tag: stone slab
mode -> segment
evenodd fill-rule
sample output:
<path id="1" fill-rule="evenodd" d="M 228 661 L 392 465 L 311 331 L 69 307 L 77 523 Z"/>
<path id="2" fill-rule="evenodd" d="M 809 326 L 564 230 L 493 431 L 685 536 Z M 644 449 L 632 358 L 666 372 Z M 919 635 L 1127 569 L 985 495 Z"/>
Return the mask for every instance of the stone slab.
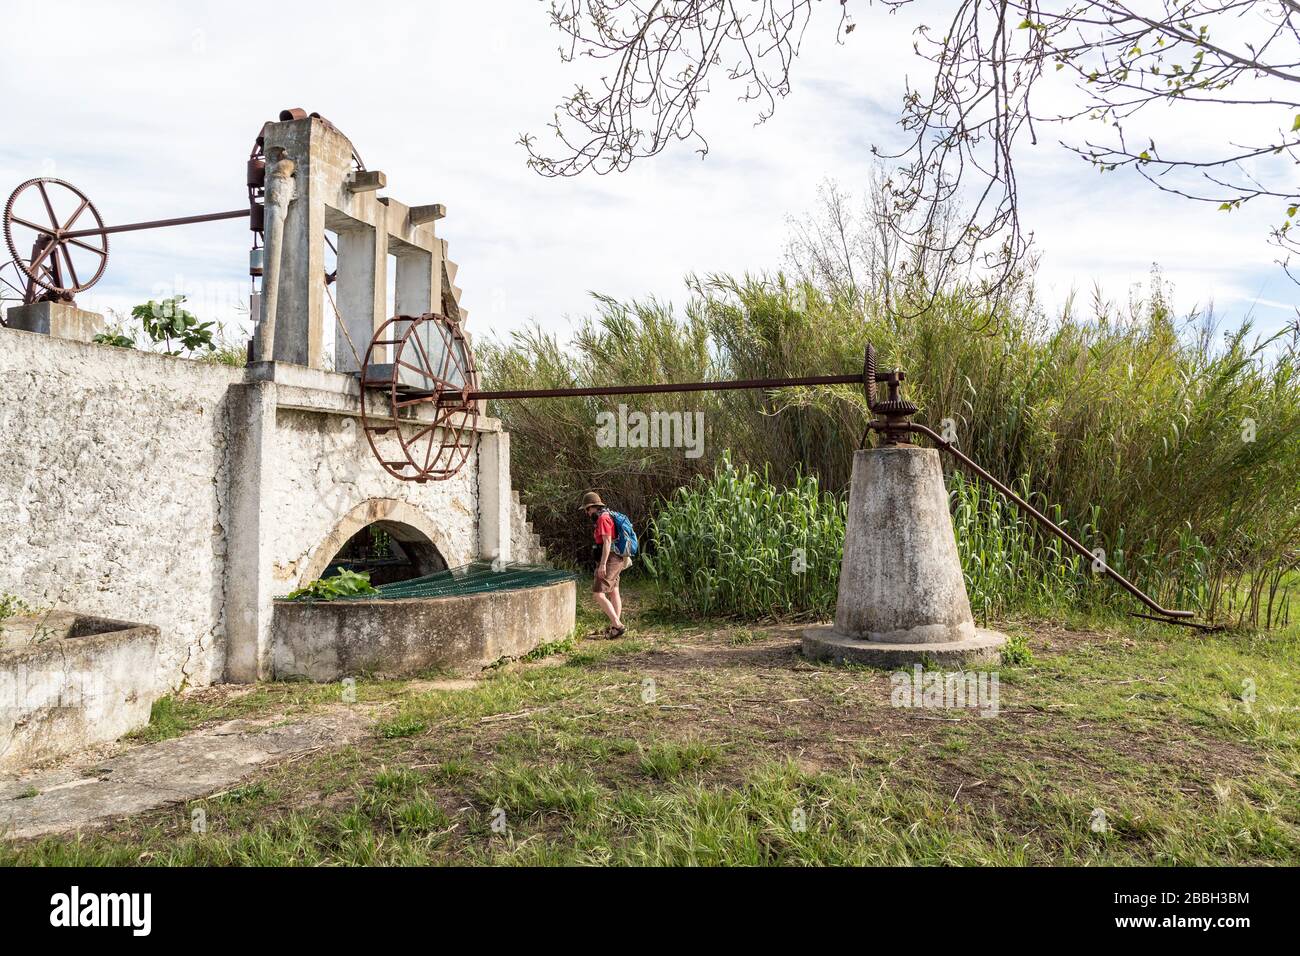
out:
<path id="1" fill-rule="evenodd" d="M 5 319 L 10 328 L 82 342 L 91 342 L 96 334 L 104 330 L 105 322 L 101 314 L 83 310 L 70 303 L 46 301 L 8 308 Z"/>
<path id="2" fill-rule="evenodd" d="M 802 641 L 803 654 L 807 659 L 837 663 L 854 663 L 890 669 L 920 663 L 943 667 L 959 667 L 996 662 L 1000 657 L 1000 650 L 1007 641 L 1006 635 L 977 627 L 973 637 L 957 641 L 920 643 L 900 643 L 864 640 L 839 633 L 831 624 L 805 629 Z"/>
<path id="3" fill-rule="evenodd" d="M 361 708 L 341 708 L 291 725 L 278 724 L 278 718 L 265 721 L 234 720 L 194 734 L 128 750 L 124 754 L 84 767 L 65 767 L 0 778 L 0 839 L 22 839 L 74 830 L 170 804 L 196 799 L 235 785 L 261 765 L 322 748 L 339 749 L 367 735 L 373 716 Z M 178 816 L 188 819 L 183 806 L 177 808 Z"/>
<path id="4" fill-rule="evenodd" d="M 158 627 L 66 612 L 19 616 L 7 622 L 0 640 L 0 771 L 22 768 L 36 762 L 114 740 L 148 723 L 152 704 L 159 695 L 154 672 L 160 633 Z"/>

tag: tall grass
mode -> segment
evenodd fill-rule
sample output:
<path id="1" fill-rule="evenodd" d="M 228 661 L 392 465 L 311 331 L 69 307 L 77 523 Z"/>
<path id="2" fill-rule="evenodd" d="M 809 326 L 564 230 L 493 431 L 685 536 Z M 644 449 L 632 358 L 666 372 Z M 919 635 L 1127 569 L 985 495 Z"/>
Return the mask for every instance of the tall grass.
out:
<path id="1" fill-rule="evenodd" d="M 821 490 L 815 477 L 803 476 L 787 487 L 776 486 L 766 473 L 735 465 L 725 455 L 711 478 L 700 477 L 674 492 L 651 519 L 649 540 L 654 552 L 643 560 L 657 583 L 660 608 L 672 615 L 745 618 L 827 618 L 834 612 L 846 519 L 846 497 Z M 984 623 L 1009 612 L 1059 613 L 1069 609 L 1102 613 L 1129 610 L 1130 599 L 1058 538 L 1043 533 L 1037 524 L 988 484 L 955 471 L 947 480 L 960 563 L 974 615 Z M 1188 607 L 1203 606 L 1209 591 L 1203 571 L 1208 557 L 1204 543 L 1189 535 L 1171 554 L 1155 554 L 1150 544 L 1134 554 L 1122 526 L 1105 561 L 1120 573 L 1147 582 L 1174 579 L 1188 583 L 1191 589 L 1173 592 L 1173 603 Z M 1100 516 L 1096 508 L 1084 524 L 1075 526 L 1023 476 L 1012 485 L 1024 497 L 1081 540 L 1096 540 Z M 1270 621 L 1277 626 L 1289 623 L 1284 605 L 1278 604 Z"/>
<path id="2" fill-rule="evenodd" d="M 714 476 L 677 489 L 657 512 L 650 527 L 654 554 L 645 559 L 659 586 L 660 601 L 667 611 L 684 614 L 753 617 L 784 616 L 827 616 L 834 610 L 846 513 L 843 499 L 822 491 L 815 476 L 798 476 L 787 488 L 776 487 L 766 476 L 745 466 L 735 467 L 725 455 Z"/>
<path id="3" fill-rule="evenodd" d="M 989 326 L 974 332 L 976 309 L 959 294 L 944 295 L 926 306 L 833 294 L 777 276 L 692 280 L 690 298 L 679 313 L 660 302 L 620 304 L 604 298 L 568 344 L 535 330 L 488 349 L 482 364 L 493 387 L 681 381 L 693 378 L 790 376 L 860 370 L 866 341 L 877 344 L 883 365 L 907 368 L 911 395 L 932 428 L 951 418 L 961 447 L 1006 483 L 1019 480 L 1082 539 L 1167 605 L 1189 606 L 1219 620 L 1273 627 L 1285 616 L 1286 586 L 1300 564 L 1300 370 L 1295 339 L 1257 337 L 1249 324 L 1224 332 L 1206 317 L 1176 320 L 1160 290 L 1122 310 L 1097 303 L 1089 316 L 1072 307 L 1049 319 L 1027 293 L 1005 305 Z M 705 454 L 688 460 L 679 449 L 597 448 L 595 414 L 618 399 L 496 403 L 492 409 L 512 432 L 516 471 L 524 498 L 548 544 L 572 555 L 590 532 L 574 519 L 574 505 L 588 486 L 645 526 L 659 505 L 697 476 L 709 477 L 722 457 L 761 470 L 782 486 L 813 476 L 823 491 L 843 492 L 866 417 L 860 388 L 843 387 L 770 392 L 726 392 L 627 399 L 640 409 L 702 410 L 706 421 Z M 985 491 L 973 492 L 949 473 L 959 513 L 958 530 L 972 559 L 991 563 L 973 585 L 990 611 L 1011 594 L 1034 594 L 1018 582 L 1075 572 L 1069 558 L 1060 572 L 1053 542 L 1026 528 Z M 1080 601 L 1097 590 L 1088 582 L 1077 587 Z M 1037 589 L 1058 594 L 1057 584 L 1043 578 Z M 1017 548 L 1029 554 L 999 560 Z"/>

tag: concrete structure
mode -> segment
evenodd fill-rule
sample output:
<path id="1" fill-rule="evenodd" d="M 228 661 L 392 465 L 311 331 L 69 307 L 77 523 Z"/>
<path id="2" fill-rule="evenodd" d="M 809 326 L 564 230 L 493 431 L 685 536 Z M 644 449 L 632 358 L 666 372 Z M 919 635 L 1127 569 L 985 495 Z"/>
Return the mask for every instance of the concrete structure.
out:
<path id="1" fill-rule="evenodd" d="M 575 585 L 569 580 L 538 587 L 446 597 L 399 600 L 355 600 L 332 602 L 277 602 L 274 619 L 274 672 L 276 679 L 302 678 L 329 682 L 350 675 L 402 677 L 437 671 L 469 675 L 503 658 L 519 658 L 540 644 L 562 640 L 574 630 Z"/>
<path id="2" fill-rule="evenodd" d="M 810 629 L 804 634 L 803 651 L 810 658 L 892 667 L 920 662 L 956 666 L 996 660 L 1006 636 L 975 628 L 962 574 L 937 450 L 908 446 L 888 446 L 854 453 L 846 532 L 834 625 Z"/>
<path id="3" fill-rule="evenodd" d="M 481 559 L 536 560 L 544 556 L 510 484 L 509 442 L 496 419 L 478 418 L 473 452 L 460 472 L 445 481 L 403 482 L 389 475 L 374 458 L 360 424 L 362 398 L 348 336 L 363 355 L 374 329 L 385 321 L 387 260 L 395 256 L 397 310 L 406 314 L 440 311 L 464 323 L 454 266 L 433 230 L 446 211 L 438 204 L 409 208 L 378 193 L 383 174 L 356 175 L 347 138 L 321 119 L 309 117 L 264 127 L 268 169 L 267 248 L 262 318 L 253 340 L 269 345 L 244 369 L 88 343 L 74 306 L 46 303 L 9 310 L 34 331 L 0 328 L 0 594 L 15 593 L 29 604 L 113 619 L 140 620 L 156 628 L 147 658 L 133 657 L 140 698 L 221 680 L 247 682 L 274 677 L 276 599 L 320 576 L 351 536 L 375 524 L 387 532 L 420 573 Z M 572 595 L 531 634 L 527 615 L 514 621 L 489 612 L 461 619 L 465 626 L 503 627 L 503 636 L 478 635 L 479 655 L 520 652 L 525 642 L 551 639 L 558 614 L 573 619 Z M 338 236 L 336 371 L 324 368 L 326 308 L 324 246 L 327 229 Z M 434 417 L 425 405 L 413 410 L 410 431 Z M 350 634 L 340 660 L 364 659 Z M 461 636 L 425 634 L 425 641 Z"/>
<path id="4" fill-rule="evenodd" d="M 516 560 L 538 560 L 539 548 L 511 493 L 508 457 L 497 420 L 480 418 L 479 448 L 458 475 L 444 482 L 397 482 L 374 459 L 359 425 L 360 395 L 356 377 L 281 363 L 258 363 L 243 369 L 0 329 L 0 510 L 0 593 L 15 593 L 31 604 L 153 624 L 160 629 L 154 673 L 162 690 L 227 680 L 247 681 L 270 678 L 272 601 L 319 576 L 351 535 L 377 522 L 414 551 L 453 566 L 507 554 Z"/>
<path id="5" fill-rule="evenodd" d="M 319 368 L 323 364 L 326 321 L 335 324 L 335 370 L 356 372 L 358 365 L 353 347 L 361 357 L 376 328 L 386 319 L 388 260 L 394 258 L 394 315 L 440 312 L 464 324 L 469 313 L 460 306 L 461 290 L 452 283 L 458 269 L 446 256 L 446 243 L 435 235 L 435 224 L 447 211 L 439 204 L 411 208 L 375 191 L 383 186 L 382 172 L 355 170 L 353 145 L 338 129 L 317 116 L 265 125 L 262 136 L 268 162 L 266 271 L 262 298 L 262 329 L 273 342 L 273 357 L 263 351 L 257 356 Z M 326 273 L 327 231 L 335 237 L 337 276 L 334 292 L 338 318 L 327 301 L 326 288 L 319 278 Z M 284 204 L 283 231 L 279 233 L 281 196 Z"/>
<path id="6" fill-rule="evenodd" d="M 55 612 L 7 620 L 0 634 L 0 771 L 22 769 L 37 761 L 66 754 L 95 744 L 108 742 L 147 724 L 157 692 L 154 669 L 159 633 L 155 627 L 68 613 Z"/>
<path id="7" fill-rule="evenodd" d="M 5 317 L 7 325 L 12 328 L 76 341 L 89 342 L 106 327 L 102 315 L 83 310 L 71 303 L 46 301 L 8 308 Z"/>

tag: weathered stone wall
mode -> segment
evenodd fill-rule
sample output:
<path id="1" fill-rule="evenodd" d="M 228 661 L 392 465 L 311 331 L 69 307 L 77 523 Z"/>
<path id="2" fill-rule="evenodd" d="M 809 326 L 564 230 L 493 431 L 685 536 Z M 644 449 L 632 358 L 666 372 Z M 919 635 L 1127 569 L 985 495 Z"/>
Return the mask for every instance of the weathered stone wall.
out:
<path id="1" fill-rule="evenodd" d="M 227 397 L 229 386 L 243 377 L 237 369 L 0 328 L 0 593 L 16 593 L 30 603 L 159 626 L 158 677 L 166 685 L 209 682 L 221 674 L 222 585 L 225 556 Z"/>
<path id="2" fill-rule="evenodd" d="M 274 534 L 273 589 L 278 596 L 313 579 L 321 558 L 330 559 L 338 549 L 324 543 L 344 517 L 363 504 L 378 499 L 407 503 L 433 525 L 419 528 L 431 538 L 450 568 L 478 558 L 477 475 L 476 458 L 472 454 L 458 474 L 447 480 L 421 484 L 396 480 L 379 467 L 355 418 L 279 408 L 276 415 L 276 440 L 267 501 L 273 515 Z M 401 514 L 386 516 L 401 522 Z"/>
<path id="3" fill-rule="evenodd" d="M 0 590 L 38 605 L 155 625 L 159 630 L 156 679 L 163 690 L 227 679 L 248 680 L 268 676 L 271 601 L 315 578 L 350 535 L 376 519 L 408 528 L 432 541 L 450 567 L 482 556 L 477 454 L 450 480 L 420 484 L 395 480 L 376 463 L 359 423 L 355 378 L 276 362 L 240 369 L 0 329 Z M 489 418 L 480 427 L 494 433 L 500 425 Z"/>

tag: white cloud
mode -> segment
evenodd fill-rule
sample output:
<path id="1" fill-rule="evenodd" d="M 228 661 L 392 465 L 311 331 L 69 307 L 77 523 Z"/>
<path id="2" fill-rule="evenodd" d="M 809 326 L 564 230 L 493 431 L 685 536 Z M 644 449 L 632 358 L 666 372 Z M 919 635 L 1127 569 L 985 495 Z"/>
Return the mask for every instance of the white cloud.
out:
<path id="1" fill-rule="evenodd" d="M 923 79 L 925 66 L 911 56 L 910 19 L 865 9 L 847 45 L 834 44 L 835 4 L 816 10 L 795 74 L 795 88 L 769 123 L 755 128 L 753 106 L 736 103 L 737 87 L 719 80 L 701 116 L 714 150 L 701 162 L 683 145 L 618 177 L 546 180 L 528 171 L 516 139 L 524 131 L 539 133 L 576 75 L 560 63 L 543 4 L 385 3 L 364 8 L 334 0 L 306 5 L 224 3 L 114 5 L 26 0 L 33 16 L 60 29 L 59 68 L 51 69 L 50 53 L 21 31 L 0 37 L 5 143 L 0 148 L 0 191 L 49 167 L 86 190 L 109 223 L 239 208 L 243 201 L 243 163 L 259 125 L 287 105 L 322 111 L 351 137 L 369 166 L 386 171 L 392 195 L 411 204 L 443 201 L 450 211 L 440 230 L 449 241 L 475 332 L 505 332 L 534 318 L 552 329 L 589 310 L 586 292 L 681 298 L 687 272 L 755 270 L 779 264 L 787 217 L 812 207 L 819 181 L 828 176 L 854 187 L 865 181 L 871 143 L 897 142 L 896 109 L 907 71 Z M 1049 300 L 1099 279 L 1120 299 L 1157 259 L 1176 282 L 1180 307 L 1213 300 L 1221 313 L 1242 314 L 1254 298 L 1280 322 L 1294 290 L 1272 267 L 1264 211 L 1223 214 L 1188 206 L 1117 176 L 1104 183 L 1080 161 L 1048 143 L 1024 154 L 1024 218 L 1041 240 Z M 230 320 L 246 288 L 247 229 L 238 221 L 115 236 L 106 278 L 80 299 L 88 307 L 125 307 L 180 281 L 216 316 Z"/>

